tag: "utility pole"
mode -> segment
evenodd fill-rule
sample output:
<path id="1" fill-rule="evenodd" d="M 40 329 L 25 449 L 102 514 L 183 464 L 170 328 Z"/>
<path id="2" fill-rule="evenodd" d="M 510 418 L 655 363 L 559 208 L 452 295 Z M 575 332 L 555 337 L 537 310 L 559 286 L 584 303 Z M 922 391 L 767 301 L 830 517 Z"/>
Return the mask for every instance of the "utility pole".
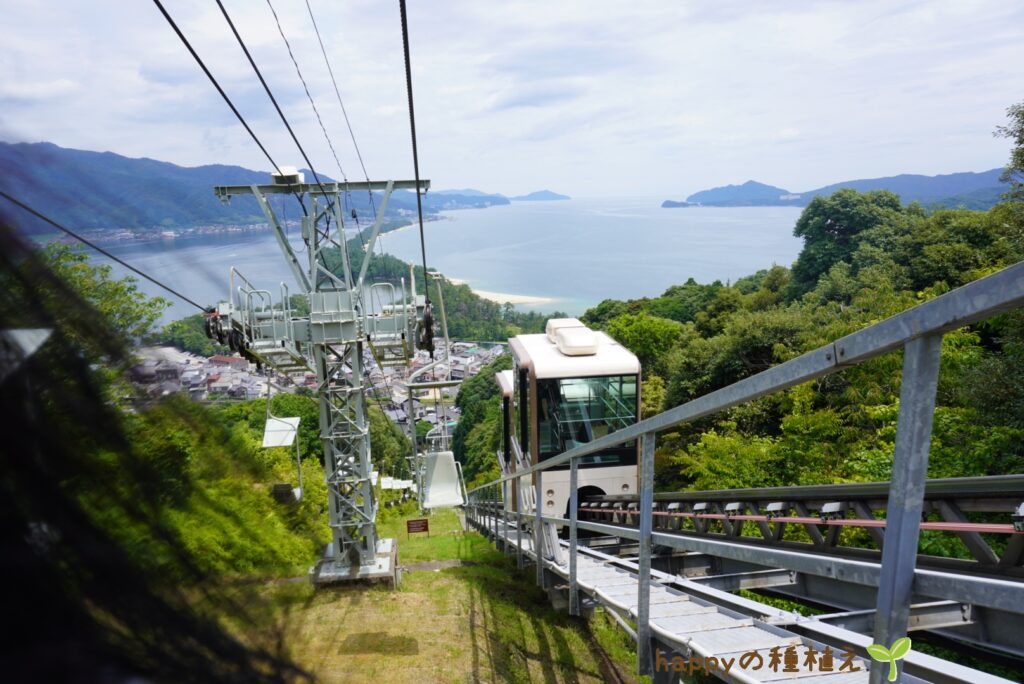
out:
<path id="1" fill-rule="evenodd" d="M 241 194 L 255 197 L 308 304 L 309 314 L 293 312 L 287 285 L 280 283 L 280 303 L 274 303 L 271 291 L 257 287 L 232 268 L 230 297 L 207 315 L 207 333 L 227 344 L 250 360 L 285 374 L 312 371 L 316 378 L 320 418 L 319 422 L 332 540 L 321 559 L 311 570 L 311 580 L 317 585 L 352 579 L 388 579 L 397 584 L 397 551 L 394 539 L 378 539 L 375 524 L 377 509 L 372 470 L 363 358 L 364 346 L 384 365 L 405 365 L 417 347 L 417 335 L 425 305 L 422 297 L 406 296 L 404 280 L 399 293 L 392 283 L 366 285 L 367 270 L 392 192 L 397 188 L 426 193 L 430 181 L 379 181 L 305 184 L 301 173 L 286 167 L 273 175 L 273 184 L 215 187 L 214 193 L 225 202 Z M 365 250 L 357 269 L 347 250 L 341 206 L 341 193 L 383 191 L 382 201 Z M 274 195 L 294 194 L 303 205 L 302 238 L 305 245 L 305 265 L 293 249 L 267 197 Z M 368 303 L 383 289 L 390 303 L 373 312 Z"/>

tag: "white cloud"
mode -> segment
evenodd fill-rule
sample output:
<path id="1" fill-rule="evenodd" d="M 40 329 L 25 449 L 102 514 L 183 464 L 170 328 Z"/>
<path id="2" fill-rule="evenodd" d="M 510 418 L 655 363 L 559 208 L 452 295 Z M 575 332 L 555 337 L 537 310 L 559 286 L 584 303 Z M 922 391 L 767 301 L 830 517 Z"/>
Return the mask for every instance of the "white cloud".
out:
<path id="1" fill-rule="evenodd" d="M 70 94 L 80 89 L 80 85 L 72 80 L 64 78 L 60 78 L 50 81 L 33 81 L 0 83 L 0 99 L 19 101 L 27 101 L 46 100 Z"/>
<path id="2" fill-rule="evenodd" d="M 1006 144 L 990 135 L 1008 105 L 1024 97 L 1024 5 L 988 0 L 941 0 L 897 5 L 889 0 L 771 4 L 745 1 L 663 3 L 657 0 L 483 3 L 463 1 L 409 4 L 421 170 L 440 187 L 471 187 L 513 193 L 547 187 L 580 196 L 610 192 L 679 197 L 703 187 L 753 178 L 796 190 L 854 177 L 987 169 L 1005 162 Z M 52 1 L 12 3 L 0 28 L 0 107 L 8 135 L 90 149 L 104 149 L 191 165 L 216 162 L 268 166 L 156 10 L 150 3 Z M 371 176 L 410 177 L 412 168 L 397 4 L 365 0 L 343 3 L 311 0 Z M 214 4 L 201 0 L 166 1 L 166 5 L 281 164 L 300 160 Z M 233 17 L 318 168 L 329 175 L 337 172 L 265 3 L 225 0 Z M 358 167 L 303 1 L 273 0 L 349 176 Z"/>

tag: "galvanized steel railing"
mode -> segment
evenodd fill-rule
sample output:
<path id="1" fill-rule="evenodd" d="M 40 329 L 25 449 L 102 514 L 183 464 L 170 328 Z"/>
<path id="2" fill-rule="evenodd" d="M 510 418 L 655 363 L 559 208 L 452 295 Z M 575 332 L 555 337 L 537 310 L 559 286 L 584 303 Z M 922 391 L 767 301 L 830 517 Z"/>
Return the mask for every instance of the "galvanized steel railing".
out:
<path id="1" fill-rule="evenodd" d="M 521 566 L 523 562 L 518 523 L 532 518 L 538 582 L 543 579 L 543 524 L 569 524 L 570 613 L 579 614 L 576 564 L 578 528 L 607 533 L 639 541 L 637 630 L 638 671 L 650 672 L 652 640 L 649 619 L 652 543 L 755 561 L 762 564 L 844 579 L 878 587 L 874 636 L 875 643 L 890 644 L 906 634 L 913 593 L 941 597 L 957 595 L 962 600 L 988 606 L 1024 605 L 1024 582 L 956 576 L 915 569 L 943 334 L 1024 305 L 1024 261 L 769 369 L 529 467 L 515 471 L 470 491 L 470 507 L 494 509 L 495 527 L 498 515 L 516 520 L 517 554 Z M 820 559 L 784 549 L 741 549 L 721 540 L 684 538 L 652 530 L 654 460 L 656 433 L 851 367 L 900 348 L 904 351 L 902 381 L 893 466 L 888 495 L 886 537 L 880 565 L 839 558 Z M 579 458 L 640 438 L 639 529 L 631 529 L 578 520 L 577 481 Z M 543 516 L 540 507 L 544 471 L 567 462 L 570 466 L 570 519 Z M 521 512 L 517 496 L 514 512 L 499 512 L 503 482 L 534 475 L 534 503 L 531 515 Z M 885 668 L 872 668 L 870 681 L 880 683 Z"/>

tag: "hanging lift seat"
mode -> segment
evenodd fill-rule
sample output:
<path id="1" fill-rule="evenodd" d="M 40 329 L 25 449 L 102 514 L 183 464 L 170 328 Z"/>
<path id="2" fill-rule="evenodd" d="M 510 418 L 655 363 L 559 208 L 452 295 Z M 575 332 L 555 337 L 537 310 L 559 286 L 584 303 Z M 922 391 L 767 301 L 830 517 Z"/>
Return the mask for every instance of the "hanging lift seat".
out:
<path id="1" fill-rule="evenodd" d="M 460 465 L 455 461 L 453 452 L 449 451 L 428 453 L 424 456 L 423 491 L 423 508 L 428 509 L 462 506 L 466 504 L 466 494 Z"/>
<path id="2" fill-rule="evenodd" d="M 266 420 L 262 448 L 289 447 L 294 445 L 296 449 L 295 453 L 298 477 L 298 486 L 294 487 L 287 483 L 274 483 L 271 487 L 271 494 L 278 502 L 291 504 L 301 501 L 302 495 L 301 459 L 296 440 L 300 417 L 277 417 L 269 414 L 268 407 L 268 416 Z"/>

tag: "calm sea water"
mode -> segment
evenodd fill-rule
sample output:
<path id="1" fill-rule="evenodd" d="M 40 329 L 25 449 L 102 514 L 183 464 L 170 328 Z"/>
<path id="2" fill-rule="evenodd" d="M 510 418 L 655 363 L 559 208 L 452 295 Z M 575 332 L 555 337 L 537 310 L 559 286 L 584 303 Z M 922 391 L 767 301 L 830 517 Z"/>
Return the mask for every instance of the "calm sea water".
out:
<path id="1" fill-rule="evenodd" d="M 657 199 L 603 199 L 544 202 L 518 202 L 506 206 L 447 212 L 444 220 L 426 224 L 428 263 L 451 277 L 462 279 L 482 290 L 555 298 L 551 304 L 536 308 L 543 310 L 559 309 L 576 314 L 606 298 L 620 299 L 659 295 L 670 285 L 682 283 L 692 276 L 700 282 L 734 280 L 776 263 L 790 265 L 803 244 L 791 234 L 801 209 L 782 207 L 660 209 Z M 404 259 L 419 259 L 418 231 L 408 228 L 385 236 L 385 250 Z"/>
<path id="2" fill-rule="evenodd" d="M 581 199 L 556 202 L 519 202 L 504 206 L 446 212 L 443 220 L 426 223 L 427 253 L 429 265 L 480 290 L 550 298 L 551 303 L 523 307 L 544 311 L 562 310 L 576 315 L 603 299 L 657 296 L 668 287 L 693 277 L 700 282 L 734 280 L 776 263 L 788 266 L 797 256 L 802 242 L 791 234 L 800 209 L 781 207 L 660 209 L 657 199 Z M 226 233 L 106 245 L 111 252 L 205 305 L 227 297 L 229 267 L 234 266 L 257 284 L 277 292 L 279 282 L 285 281 L 294 292 L 295 284 L 271 232 Z M 383 235 L 384 251 L 407 260 L 419 260 L 419 235 L 413 227 Z M 165 317 L 166 321 L 191 313 L 188 306 L 177 301 Z M 149 294 L 162 294 L 157 287 L 142 281 L 141 288 Z"/>

